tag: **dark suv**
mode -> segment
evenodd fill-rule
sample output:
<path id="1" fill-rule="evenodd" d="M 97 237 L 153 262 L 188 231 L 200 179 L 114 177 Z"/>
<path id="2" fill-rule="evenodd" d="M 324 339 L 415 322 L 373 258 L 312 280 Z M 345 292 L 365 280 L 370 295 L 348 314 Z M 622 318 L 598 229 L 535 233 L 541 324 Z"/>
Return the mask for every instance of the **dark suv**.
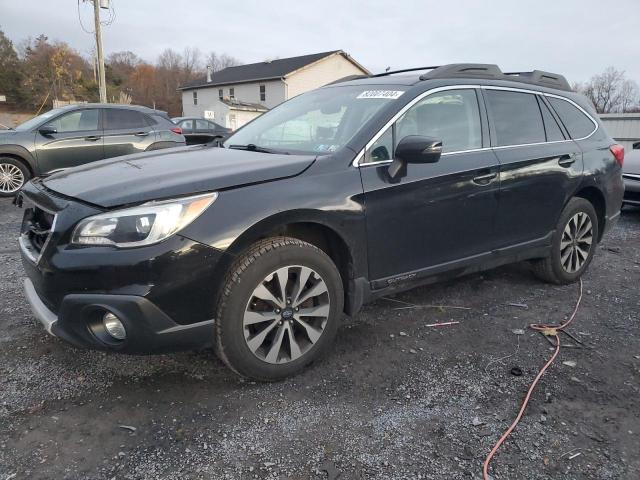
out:
<path id="1" fill-rule="evenodd" d="M 426 69 L 426 73 L 388 74 L 339 82 L 299 96 L 271 110 L 232 135 L 221 148 L 208 145 L 169 150 L 104 161 L 30 182 L 17 200 L 24 203 L 25 212 L 20 243 L 26 272 L 25 291 L 34 313 L 49 332 L 77 346 L 130 353 L 213 347 L 224 362 L 240 375 L 262 380 L 275 380 L 297 372 L 332 345 L 342 314 L 354 315 L 365 301 L 417 285 L 522 260 L 531 260 L 534 272 L 545 281 L 561 284 L 577 281 L 590 263 L 597 244 L 618 218 L 624 189 L 621 174 L 623 151 L 607 134 L 587 100 L 571 91 L 564 77 L 543 72 L 504 74 L 496 66 L 463 64 Z"/>
<path id="2" fill-rule="evenodd" d="M 81 104 L 54 109 L 30 120 L 13 129 L 0 131 L 0 197 L 13 196 L 32 177 L 37 176 L 107 158 L 163 148 L 186 145 L 179 127 L 172 122 L 165 113 L 139 106 L 92 104 Z"/>

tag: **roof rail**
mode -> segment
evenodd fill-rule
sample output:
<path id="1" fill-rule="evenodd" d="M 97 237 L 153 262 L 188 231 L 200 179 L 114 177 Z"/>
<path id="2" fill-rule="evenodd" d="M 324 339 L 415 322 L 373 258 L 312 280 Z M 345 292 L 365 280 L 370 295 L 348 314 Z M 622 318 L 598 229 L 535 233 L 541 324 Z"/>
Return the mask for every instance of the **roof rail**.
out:
<path id="1" fill-rule="evenodd" d="M 571 87 L 566 79 L 563 75 L 556 74 L 539 70 L 535 70 L 528 72 L 512 72 L 504 73 L 505 76 L 511 77 L 510 80 L 521 81 L 528 83 L 532 83 L 536 84 L 564 90 L 571 91 Z"/>
<path id="2" fill-rule="evenodd" d="M 429 66 L 425 67 L 417 67 L 397 70 L 389 71 L 372 75 L 369 77 L 379 77 L 386 76 L 394 74 L 410 72 L 416 71 L 427 70 L 431 70 L 436 69 L 441 67 L 438 66 Z"/>
<path id="3" fill-rule="evenodd" d="M 442 66 L 422 75 L 419 79 L 423 80 L 441 78 L 498 78 L 503 75 L 499 67 L 493 64 L 451 64 Z"/>
<path id="4" fill-rule="evenodd" d="M 493 64 L 452 64 L 434 68 L 429 72 L 420 76 L 420 80 L 436 79 L 443 78 L 478 78 L 514 81 L 570 91 L 571 87 L 564 76 L 557 74 L 536 70 L 529 72 L 519 72 L 503 73 L 497 65 Z"/>

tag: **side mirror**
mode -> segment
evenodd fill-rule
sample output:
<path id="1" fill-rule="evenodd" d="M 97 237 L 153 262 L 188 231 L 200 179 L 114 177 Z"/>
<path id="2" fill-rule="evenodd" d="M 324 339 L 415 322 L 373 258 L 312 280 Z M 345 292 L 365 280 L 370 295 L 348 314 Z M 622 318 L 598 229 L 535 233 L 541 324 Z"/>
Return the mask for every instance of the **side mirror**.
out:
<path id="1" fill-rule="evenodd" d="M 395 178 L 408 163 L 433 163 L 438 162 L 442 153 L 442 141 L 434 138 L 416 135 L 411 135 L 403 138 L 398 144 L 395 150 L 395 158 L 389 168 L 389 174 L 391 178 Z"/>
<path id="2" fill-rule="evenodd" d="M 38 131 L 44 136 L 49 136 L 57 133 L 57 129 L 51 125 L 45 125 L 41 127 L 40 127 Z"/>

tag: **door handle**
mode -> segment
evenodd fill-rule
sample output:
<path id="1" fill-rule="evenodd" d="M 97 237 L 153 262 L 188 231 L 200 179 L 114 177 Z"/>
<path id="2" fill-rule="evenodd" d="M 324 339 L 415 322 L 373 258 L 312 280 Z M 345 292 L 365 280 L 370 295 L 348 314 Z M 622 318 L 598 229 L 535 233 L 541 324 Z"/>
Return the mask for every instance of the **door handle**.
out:
<path id="1" fill-rule="evenodd" d="M 484 186 L 491 184 L 494 179 L 497 178 L 497 172 L 492 172 L 494 173 L 490 173 L 474 177 L 472 180 L 475 184 L 479 185 Z"/>
<path id="2" fill-rule="evenodd" d="M 136 135 L 134 136 L 143 137 L 147 136 L 150 134 L 147 132 L 138 132 L 134 134 Z"/>
<path id="3" fill-rule="evenodd" d="M 560 157 L 558 161 L 559 165 L 566 168 L 570 167 L 573 163 L 575 163 L 577 156 L 577 154 L 565 154 Z"/>
<path id="4" fill-rule="evenodd" d="M 96 141 L 100 139 L 102 137 L 98 136 L 88 136 L 84 138 L 87 141 Z"/>

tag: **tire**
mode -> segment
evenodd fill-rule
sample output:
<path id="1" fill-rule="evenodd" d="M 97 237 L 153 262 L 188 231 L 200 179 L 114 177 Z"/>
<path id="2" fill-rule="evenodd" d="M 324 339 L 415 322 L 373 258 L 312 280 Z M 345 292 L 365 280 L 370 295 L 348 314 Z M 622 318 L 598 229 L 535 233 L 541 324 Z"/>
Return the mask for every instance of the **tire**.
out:
<path id="1" fill-rule="evenodd" d="M 584 198 L 574 197 L 568 202 L 559 219 L 552 241 L 551 253 L 549 257 L 532 262 L 533 272 L 539 278 L 547 282 L 557 284 L 568 284 L 577 281 L 585 272 L 592 260 L 599 236 L 599 227 L 597 215 L 592 204 Z M 581 238 L 579 234 L 585 232 Z M 578 235 L 575 235 L 576 226 Z M 586 242 L 590 237 L 590 243 Z"/>
<path id="2" fill-rule="evenodd" d="M 344 293 L 341 277 L 333 261 L 320 249 L 304 241 L 287 237 L 274 237 L 257 242 L 232 265 L 225 279 L 218 303 L 215 327 L 216 339 L 216 352 L 225 364 L 241 376 L 260 381 L 277 381 L 296 374 L 327 351 L 333 342 L 343 309 Z M 286 293 L 282 296 L 282 283 Z"/>
<path id="3" fill-rule="evenodd" d="M 27 166 L 22 161 L 9 157 L 0 157 L 0 197 L 11 197 L 16 195 L 16 194 L 32 176 Z"/>

